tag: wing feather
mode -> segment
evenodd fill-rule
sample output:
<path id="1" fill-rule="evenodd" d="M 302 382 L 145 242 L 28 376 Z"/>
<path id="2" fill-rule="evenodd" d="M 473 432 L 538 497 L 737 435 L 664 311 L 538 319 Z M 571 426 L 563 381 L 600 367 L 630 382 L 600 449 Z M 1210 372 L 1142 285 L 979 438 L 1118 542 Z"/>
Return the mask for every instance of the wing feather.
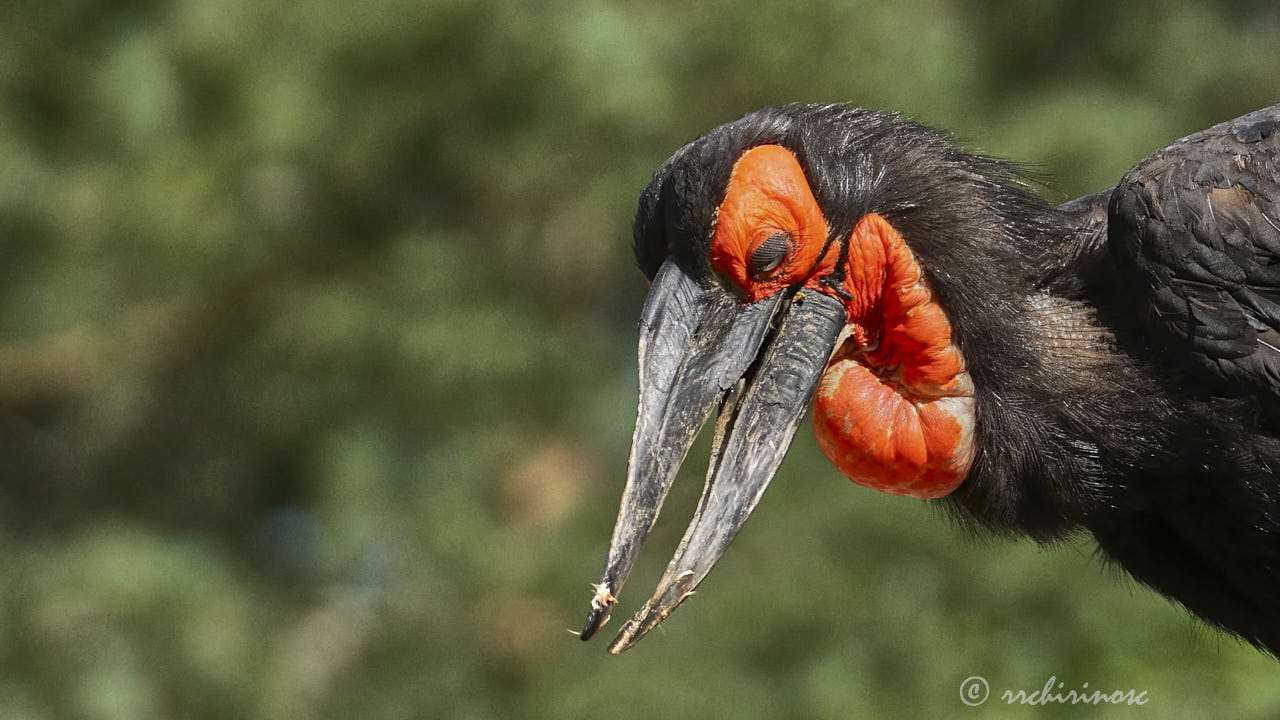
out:
<path id="1" fill-rule="evenodd" d="M 1171 144 L 1132 169 L 1111 194 L 1108 216 L 1108 241 L 1139 312 L 1146 340 L 1172 362 L 1232 395 L 1268 394 L 1280 399 L 1280 220 L 1280 108 L 1279 104 L 1214 127 Z"/>

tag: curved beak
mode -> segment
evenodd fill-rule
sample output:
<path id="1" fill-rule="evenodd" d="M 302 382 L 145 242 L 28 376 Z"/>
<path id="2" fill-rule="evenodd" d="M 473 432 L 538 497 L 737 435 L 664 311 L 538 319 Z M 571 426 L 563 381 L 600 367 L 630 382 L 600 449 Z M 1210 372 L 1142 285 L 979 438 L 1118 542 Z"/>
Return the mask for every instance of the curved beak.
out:
<path id="1" fill-rule="evenodd" d="M 746 306 L 719 286 L 704 287 L 674 259 L 668 259 L 654 278 L 641 318 L 639 347 L 640 383 L 639 407 L 626 484 L 610 547 L 581 637 L 589 640 L 606 622 L 674 478 L 696 436 L 716 405 L 720 407 L 705 488 L 693 519 L 652 597 L 624 627 L 608 649 L 614 655 L 626 650 L 669 615 L 697 587 L 734 539 L 776 472 L 811 401 L 816 386 L 847 316 L 842 303 L 824 294 L 792 288 Z"/>

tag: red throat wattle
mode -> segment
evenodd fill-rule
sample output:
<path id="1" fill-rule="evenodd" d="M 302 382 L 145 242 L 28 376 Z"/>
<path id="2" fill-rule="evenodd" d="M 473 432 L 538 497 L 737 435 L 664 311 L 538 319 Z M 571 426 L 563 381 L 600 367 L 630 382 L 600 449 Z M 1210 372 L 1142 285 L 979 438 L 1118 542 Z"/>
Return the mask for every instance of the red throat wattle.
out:
<path id="1" fill-rule="evenodd" d="M 917 261 L 897 230 L 885 218 L 870 212 L 859 221 L 849 237 L 844 287 L 849 320 L 818 386 L 813 405 L 815 435 L 824 453 L 845 475 L 858 484 L 895 494 L 934 499 L 949 494 L 965 479 L 975 457 L 975 390 L 945 312 L 936 302 Z M 775 144 L 750 148 L 735 164 L 719 214 L 711 249 L 711 264 L 755 301 L 798 283 L 810 290 L 833 294 L 820 283 L 834 271 L 839 249 L 834 242 L 823 255 L 829 228 L 798 161 L 791 152 Z M 748 260 L 762 244 L 781 237 L 787 242 L 786 259 L 767 272 L 752 276 Z"/>
<path id="2" fill-rule="evenodd" d="M 845 286 L 851 295 L 850 320 L 818 386 L 814 404 L 815 435 L 826 456 L 854 482 L 894 494 L 931 498 L 947 495 L 962 483 L 974 459 L 975 398 L 973 385 L 945 312 L 935 301 L 917 262 L 897 231 L 879 215 L 869 214 L 858 223 L 849 240 L 849 261 Z"/>

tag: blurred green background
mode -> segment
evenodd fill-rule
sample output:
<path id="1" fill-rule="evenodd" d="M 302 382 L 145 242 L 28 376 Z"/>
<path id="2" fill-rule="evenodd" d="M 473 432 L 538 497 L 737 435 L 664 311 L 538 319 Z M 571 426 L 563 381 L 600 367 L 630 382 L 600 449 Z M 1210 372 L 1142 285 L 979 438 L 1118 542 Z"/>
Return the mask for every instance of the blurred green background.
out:
<path id="1" fill-rule="evenodd" d="M 1272 1 L 800 2 L 768 8 L 736 2 L 550 0 L 524 4 L 474 0 L 48 1 L 5 3 L 0 26 L 0 718 L 574 718 L 1129 717 L 1275 717 L 1280 711 L 1280 664 L 1201 625 L 1096 560 L 1085 538 L 1055 549 L 965 537 L 926 504 L 853 487 L 823 461 L 806 430 L 749 526 L 697 596 L 632 652 L 616 659 L 576 639 L 617 508 L 634 414 L 635 323 L 646 287 L 629 253 L 633 204 L 652 170 L 682 142 L 760 105 L 833 100 L 902 112 L 957 132 L 969 148 L 1036 163 L 1055 178 L 1054 202 L 1105 187 L 1165 141 L 1280 100 L 1280 11 Z M 705 444 L 696 447 L 608 632 L 647 597 L 684 527 L 700 489 Z M 1051 675 L 1071 687 L 1147 690 L 1145 708 L 1005 707 L 999 692 L 1042 687 Z M 958 686 L 971 674 L 987 677 L 993 697 L 979 709 L 962 705 Z"/>

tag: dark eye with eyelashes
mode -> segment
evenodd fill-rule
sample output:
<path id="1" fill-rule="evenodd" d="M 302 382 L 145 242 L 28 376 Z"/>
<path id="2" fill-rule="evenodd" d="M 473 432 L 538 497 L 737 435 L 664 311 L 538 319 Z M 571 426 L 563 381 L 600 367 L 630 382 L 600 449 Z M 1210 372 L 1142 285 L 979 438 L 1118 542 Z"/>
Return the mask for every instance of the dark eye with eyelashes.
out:
<path id="1" fill-rule="evenodd" d="M 783 232 L 778 232 L 769 237 L 752 252 L 747 264 L 748 270 L 752 277 L 758 280 L 763 279 L 782 265 L 790 250 L 792 239 L 789 233 Z"/>

